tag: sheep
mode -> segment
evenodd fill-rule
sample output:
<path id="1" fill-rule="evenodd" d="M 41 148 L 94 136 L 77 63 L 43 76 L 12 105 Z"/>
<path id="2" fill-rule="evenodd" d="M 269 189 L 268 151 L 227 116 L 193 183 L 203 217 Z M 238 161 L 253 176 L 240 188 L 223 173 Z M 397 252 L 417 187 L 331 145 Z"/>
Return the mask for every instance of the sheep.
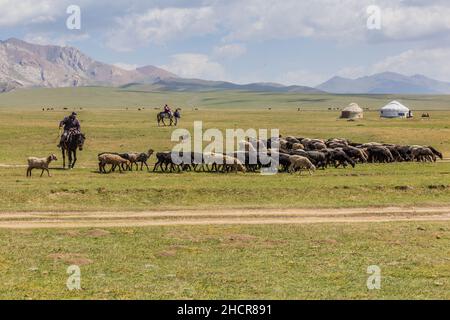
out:
<path id="1" fill-rule="evenodd" d="M 433 147 L 432 146 L 428 146 L 428 148 L 432 151 L 434 155 L 438 157 L 442 160 L 443 160 L 443 154 L 437 150 Z"/>
<path id="2" fill-rule="evenodd" d="M 430 148 L 426 147 L 415 147 L 411 149 L 412 157 L 412 161 L 416 160 L 424 162 L 429 161 L 436 162 L 436 156 Z"/>
<path id="3" fill-rule="evenodd" d="M 148 149 L 150 150 L 146 153 L 140 153 L 134 152 L 118 154 L 120 156 L 125 159 L 129 160 L 131 164 L 130 169 L 131 172 L 134 164 L 135 166 L 136 164 L 136 170 L 140 169 L 139 168 L 138 163 L 141 163 L 141 170 L 142 172 L 143 168 L 144 163 L 147 168 L 148 171 L 149 169 L 149 165 L 148 167 L 147 161 L 151 156 L 154 152 L 154 150 L 152 149 Z"/>
<path id="4" fill-rule="evenodd" d="M 327 149 L 328 156 L 329 158 L 329 162 L 333 163 L 335 167 L 336 168 L 341 165 L 345 168 L 349 163 L 354 169 L 356 162 L 349 157 L 342 149 Z"/>
<path id="5" fill-rule="evenodd" d="M 131 164 L 129 160 L 125 159 L 120 156 L 116 154 L 104 153 L 98 155 L 99 165 L 99 172 L 102 173 L 106 173 L 106 169 L 105 168 L 107 164 L 111 164 L 112 166 L 109 172 L 114 171 L 117 166 L 119 168 L 119 172 L 122 172 L 122 165 L 127 165 L 125 166 L 130 167 Z"/>
<path id="6" fill-rule="evenodd" d="M 153 169 L 154 173 L 159 166 L 163 172 L 166 172 L 169 168 L 170 165 L 170 172 L 172 172 L 176 169 L 179 173 L 181 170 L 182 164 L 175 164 L 172 158 L 172 152 L 168 151 L 169 152 L 160 152 L 156 153 L 157 162 L 156 162 L 154 167 Z M 163 165 L 165 165 L 164 169 Z M 179 155 L 182 156 L 182 154 Z"/>
<path id="7" fill-rule="evenodd" d="M 294 172 L 299 171 L 301 175 L 301 169 L 307 169 L 312 176 L 312 172 L 316 170 L 316 168 L 311 162 L 308 158 L 301 156 L 295 155 L 293 155 L 289 157 L 290 163 L 291 163 L 288 170 L 290 172 Z"/>
<path id="8" fill-rule="evenodd" d="M 136 159 L 136 164 L 139 163 L 141 163 L 141 171 L 143 170 L 143 166 L 144 164 L 147 168 L 147 171 L 149 171 L 149 167 L 147 163 L 147 161 L 151 156 L 154 152 L 154 150 L 153 149 L 149 149 L 147 153 L 140 153 Z"/>
<path id="9" fill-rule="evenodd" d="M 255 147 L 249 142 L 244 140 L 239 142 L 239 151 L 253 152 L 257 152 L 256 151 Z"/>
<path id="10" fill-rule="evenodd" d="M 50 163 L 53 161 L 57 161 L 56 155 L 52 154 L 46 158 L 29 157 L 27 160 L 28 164 L 27 172 L 26 177 L 31 177 L 33 168 L 34 169 L 41 169 L 42 171 L 40 177 L 42 177 L 45 170 L 46 171 L 47 171 L 49 177 L 51 177 L 51 175 L 48 168 Z"/>
<path id="11" fill-rule="evenodd" d="M 249 138 L 249 142 L 253 147 L 253 148 L 259 152 L 267 152 L 267 146 L 268 142 L 266 141 L 261 140 L 252 138 Z"/>
<path id="12" fill-rule="evenodd" d="M 214 153 L 204 153 L 204 160 L 205 164 L 210 164 L 213 166 L 213 170 L 225 172 L 233 171 L 237 173 L 238 171 L 245 172 L 247 171 L 243 163 L 238 159 L 232 156 Z"/>
<path id="13" fill-rule="evenodd" d="M 305 148 L 303 144 L 299 143 L 295 143 L 293 144 L 291 149 L 294 150 L 304 150 Z"/>
<path id="14" fill-rule="evenodd" d="M 364 150 L 355 147 L 349 146 L 345 147 L 343 147 L 342 150 L 351 158 L 356 161 L 359 161 L 363 163 L 367 163 L 368 157 L 368 156 Z"/>

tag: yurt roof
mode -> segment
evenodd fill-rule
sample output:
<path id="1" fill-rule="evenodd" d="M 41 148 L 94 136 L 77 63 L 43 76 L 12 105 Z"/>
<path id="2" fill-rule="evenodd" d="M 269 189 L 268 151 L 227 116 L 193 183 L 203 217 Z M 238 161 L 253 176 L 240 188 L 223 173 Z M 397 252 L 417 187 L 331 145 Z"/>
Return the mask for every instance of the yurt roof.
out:
<path id="1" fill-rule="evenodd" d="M 344 111 L 351 112 L 362 113 L 363 111 L 363 109 L 356 103 L 352 103 L 350 104 L 342 110 Z"/>
<path id="2" fill-rule="evenodd" d="M 381 110 L 393 110 L 403 112 L 408 112 L 409 110 L 409 108 L 408 108 L 401 103 L 397 101 L 392 101 L 382 108 Z"/>

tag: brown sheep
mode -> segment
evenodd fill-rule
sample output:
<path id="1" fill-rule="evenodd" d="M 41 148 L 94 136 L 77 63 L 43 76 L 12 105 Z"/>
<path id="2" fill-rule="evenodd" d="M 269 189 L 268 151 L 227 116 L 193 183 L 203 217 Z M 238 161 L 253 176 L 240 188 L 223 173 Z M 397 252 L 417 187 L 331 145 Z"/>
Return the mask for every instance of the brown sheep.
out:
<path id="1" fill-rule="evenodd" d="M 117 166 L 119 168 L 119 172 L 123 172 L 121 166 L 124 165 L 128 167 L 129 168 L 131 164 L 129 160 L 123 158 L 118 155 L 105 153 L 106 154 L 101 154 L 98 156 L 99 164 L 99 171 L 105 173 L 106 173 L 106 169 L 105 168 L 107 164 L 111 164 L 112 166 L 109 172 L 114 171 Z"/>

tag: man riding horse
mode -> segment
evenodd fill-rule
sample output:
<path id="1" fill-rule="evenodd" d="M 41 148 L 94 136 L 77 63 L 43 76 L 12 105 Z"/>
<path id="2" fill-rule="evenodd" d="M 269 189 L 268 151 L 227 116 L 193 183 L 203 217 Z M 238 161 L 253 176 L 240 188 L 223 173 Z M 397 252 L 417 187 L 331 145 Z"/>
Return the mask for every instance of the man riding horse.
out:
<path id="1" fill-rule="evenodd" d="M 158 127 L 161 123 L 165 126 L 167 125 L 164 121 L 165 117 L 166 118 L 170 120 L 170 126 L 175 125 L 175 127 L 178 123 L 178 119 L 182 118 L 181 117 L 180 108 L 177 108 L 174 113 L 167 104 L 164 107 L 164 108 L 163 112 L 158 113 L 157 117 Z"/>
<path id="2" fill-rule="evenodd" d="M 69 160 L 68 165 L 69 169 L 74 168 L 75 164 L 77 160 L 77 148 L 81 151 L 83 150 L 83 146 L 86 138 L 84 134 L 80 130 L 81 128 L 80 123 L 77 118 L 77 114 L 74 112 L 69 116 L 64 118 L 60 123 L 59 128 L 64 128 L 64 132 L 61 137 L 59 142 L 58 147 L 61 148 L 63 159 L 63 168 L 65 168 L 66 161 L 66 152 Z"/>
<path id="3" fill-rule="evenodd" d="M 71 134 L 75 132 L 80 132 L 81 128 L 79 120 L 77 118 L 77 114 L 76 112 L 72 112 L 71 116 L 66 117 L 60 122 L 59 126 L 60 130 L 63 126 L 64 130 L 59 142 L 58 147 L 59 148 L 65 143 L 67 143 L 69 139 Z"/>

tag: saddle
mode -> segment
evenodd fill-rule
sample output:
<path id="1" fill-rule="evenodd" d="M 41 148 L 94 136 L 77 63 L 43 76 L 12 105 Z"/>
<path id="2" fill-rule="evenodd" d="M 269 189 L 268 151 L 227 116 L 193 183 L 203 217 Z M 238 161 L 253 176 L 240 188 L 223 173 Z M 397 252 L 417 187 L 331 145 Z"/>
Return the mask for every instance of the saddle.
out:
<path id="1" fill-rule="evenodd" d="M 61 144 L 68 144 L 71 140 L 74 135 L 81 134 L 81 132 L 79 130 L 75 129 L 69 129 L 67 132 L 67 134 L 63 134 L 61 138 Z"/>

